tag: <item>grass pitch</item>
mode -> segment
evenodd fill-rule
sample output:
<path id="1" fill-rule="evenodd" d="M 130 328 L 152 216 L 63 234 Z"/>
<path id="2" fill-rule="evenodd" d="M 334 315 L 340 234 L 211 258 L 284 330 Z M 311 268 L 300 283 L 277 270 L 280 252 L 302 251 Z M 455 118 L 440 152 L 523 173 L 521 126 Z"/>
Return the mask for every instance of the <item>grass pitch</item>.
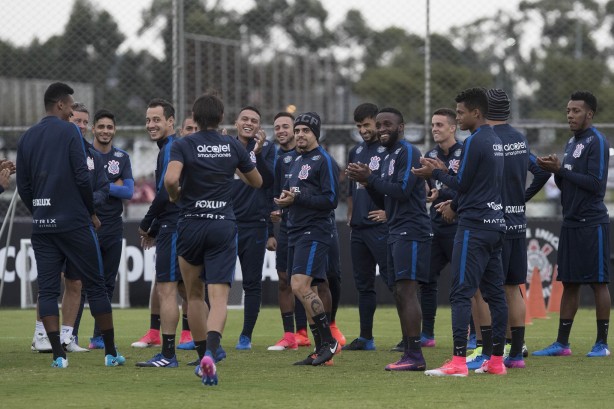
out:
<path id="1" fill-rule="evenodd" d="M 396 309 L 380 307 L 376 312 L 374 333 L 378 351 L 346 351 L 335 357 L 333 367 L 298 367 L 291 364 L 305 357 L 310 350 L 301 347 L 298 351 L 266 351 L 282 334 L 279 309 L 263 308 L 254 334 L 252 351 L 234 350 L 242 325 L 242 310 L 230 310 L 222 343 L 229 356 L 218 365 L 220 384 L 216 387 L 204 387 L 186 363 L 196 357 L 195 351 L 178 351 L 179 368 L 135 368 L 135 362 L 151 358 L 159 349 L 133 349 L 129 345 L 145 333 L 149 322 L 149 312 L 144 309 L 115 310 L 116 343 L 127 361 L 124 367 L 109 368 L 103 367 L 103 350 L 68 354 L 69 367 L 65 369 L 50 369 L 51 355 L 30 352 L 30 343 L 34 328 L 35 311 L 0 309 L 0 408 L 146 408 L 163 407 L 186 408 L 364 408 L 401 407 L 422 408 L 614 408 L 614 357 L 589 359 L 584 356 L 594 343 L 595 329 L 594 310 L 580 310 L 573 325 L 571 340 L 573 355 L 569 357 L 527 358 L 527 369 L 509 370 L 506 377 L 472 374 L 467 378 L 430 378 L 421 373 L 383 371 L 385 365 L 398 359 L 401 354 L 388 351 L 401 338 Z M 450 309 L 440 308 L 436 325 L 437 347 L 424 350 L 428 368 L 438 367 L 451 356 Z M 530 350 L 543 348 L 555 340 L 559 315 L 553 315 L 547 320 L 536 320 L 527 329 L 526 341 Z M 359 333 L 358 313 L 356 308 L 341 308 L 336 321 L 350 342 Z M 80 337 L 82 347 L 87 345 L 86 336 L 91 334 L 93 323 L 91 316 L 84 314 Z"/>

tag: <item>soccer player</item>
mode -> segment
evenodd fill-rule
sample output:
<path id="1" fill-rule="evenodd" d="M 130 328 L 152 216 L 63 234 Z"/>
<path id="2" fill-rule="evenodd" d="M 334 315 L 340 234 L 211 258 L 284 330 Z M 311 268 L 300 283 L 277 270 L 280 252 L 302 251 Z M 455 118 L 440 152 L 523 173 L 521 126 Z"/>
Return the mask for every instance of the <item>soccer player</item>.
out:
<path id="1" fill-rule="evenodd" d="M 334 160 L 319 144 L 321 120 L 316 112 L 308 112 L 298 116 L 293 123 L 297 149 L 300 154 L 294 161 L 289 176 L 279 197 L 274 199 L 279 208 L 288 208 L 288 269 L 292 290 L 305 308 L 316 345 L 316 354 L 311 354 L 305 359 L 294 364 L 298 365 L 321 365 L 331 360 L 339 347 L 339 343 L 332 335 L 322 299 L 318 294 L 317 283 L 326 280 L 327 258 L 333 236 L 333 222 L 330 214 L 337 206 L 338 194 L 338 168 Z"/>
<path id="2" fill-rule="evenodd" d="M 367 164 L 359 163 L 349 163 L 347 172 L 350 178 L 363 185 L 377 206 L 386 210 L 389 233 L 388 238 L 387 258 L 389 286 L 394 286 L 394 295 L 403 337 L 403 355 L 399 360 L 386 366 L 386 371 L 423 371 L 427 367 L 421 348 L 420 329 L 422 320 L 420 303 L 418 299 L 418 287 L 420 282 L 426 282 L 428 278 L 432 234 L 429 217 L 426 208 L 426 192 L 424 181 L 411 173 L 410 169 L 418 165 L 421 154 L 418 149 L 403 139 L 404 131 L 404 121 L 402 113 L 394 108 L 382 108 L 377 115 L 375 125 L 381 144 L 386 148 L 387 154 L 378 172 L 372 172 Z"/>
<path id="3" fill-rule="evenodd" d="M 175 342 L 176 332 L 179 316 L 177 301 L 178 288 L 177 283 L 182 280 L 181 274 L 178 263 L 176 246 L 177 236 L 177 222 L 179 214 L 179 209 L 176 204 L 171 202 L 167 191 L 164 186 L 164 178 L 170 159 L 171 147 L 178 137 L 174 134 L 175 114 L 174 107 L 167 101 L 163 99 L 154 99 L 149 102 L 146 114 L 146 128 L 152 141 L 156 142 L 160 150 L 157 158 L 156 177 L 157 194 L 147 213 L 140 223 L 139 232 L 143 248 L 156 247 L 156 286 L 160 304 L 160 323 L 162 339 L 162 349 L 161 353 L 154 355 L 149 361 L 136 363 L 140 367 L 178 367 L 175 351 Z"/>
<path id="4" fill-rule="evenodd" d="M 246 183 L 255 188 L 262 186 L 262 179 L 251 158 L 238 140 L 218 133 L 217 128 L 223 117 L 224 106 L 220 99 L 211 95 L 203 95 L 196 100 L 193 106 L 193 117 L 201 131 L 178 140 L 172 148 L 170 161 L 164 182 L 171 199 L 178 203 L 181 213 L 178 225 L 177 251 L 187 293 L 189 306 L 188 317 L 197 351 L 201 361 L 195 372 L 206 386 L 218 384 L 217 370 L 213 357 L 220 343 L 227 315 L 228 296 L 233 279 L 237 254 L 237 227 L 234 219 L 232 182 L 236 168 L 242 173 Z M 204 289 L 201 278 L 205 280 L 208 290 L 210 309 L 206 322 L 207 307 L 204 301 Z"/>
<path id="5" fill-rule="evenodd" d="M 387 275 L 387 247 L 388 229 L 386 222 L 385 212 L 377 207 L 361 183 L 351 182 L 349 186 L 348 199 L 348 224 L 351 228 L 351 253 L 354 279 L 358 293 L 358 308 L 360 323 L 360 332 L 359 337 L 341 349 L 346 350 L 376 350 L 373 334 L 373 319 L 377 304 L 375 287 L 376 273 L 376 264 L 379 268 L 380 277 L 387 286 L 389 281 Z M 363 141 L 350 150 L 347 163 L 367 163 L 372 172 L 379 171 L 386 155 L 386 149 L 380 143 L 375 126 L 378 107 L 371 103 L 365 103 L 356 107 L 354 111 L 354 120 L 359 133 Z"/>
<path id="6" fill-rule="evenodd" d="M 258 168 L 263 179 L 263 185 L 261 189 L 256 189 L 246 184 L 237 175 L 233 183 L 233 205 L 238 231 L 238 242 L 237 249 L 243 277 L 242 283 L 244 291 L 244 324 L 236 348 L 238 350 L 250 350 L 252 334 L 259 314 L 262 294 L 262 271 L 267 241 L 269 237 L 268 224 L 271 205 L 266 190 L 273 185 L 273 169 L 275 157 L 275 148 L 273 144 L 266 140 L 266 135 L 260 128 L 261 115 L 257 108 L 248 105 L 241 110 L 235 123 L 237 131 L 237 139 L 249 153 L 251 160 Z"/>
<path id="7" fill-rule="evenodd" d="M 437 180 L 429 179 L 428 184 L 430 188 L 426 199 L 431 205 L 429 210 L 433 235 L 430 258 L 430 268 L 428 281 L 420 285 L 421 295 L 421 305 L 423 318 L 422 322 L 421 343 L 423 347 L 432 347 L 436 345 L 434 329 L 437 307 L 438 282 L 441 272 L 452 259 L 452 252 L 457 226 L 457 222 L 447 223 L 436 209 L 437 205 L 453 198 L 457 192 Z M 435 148 L 426 153 L 425 157 L 432 158 L 437 158 L 445 164 L 449 174 L 454 175 L 458 170 L 462 144 L 456 140 L 456 113 L 448 108 L 441 108 L 433 112 L 431 123 L 431 133 L 436 144 Z"/>
<path id="8" fill-rule="evenodd" d="M 562 161 L 554 154 L 538 158 L 537 164 L 547 171 L 554 173 L 556 185 L 560 188 L 563 217 L 558 253 L 558 274 L 557 279 L 563 283 L 563 290 L 558 334 L 556 342 L 541 350 L 532 353 L 536 356 L 562 356 L 571 355 L 569 337 L 574 318 L 578 308 L 580 288 L 582 284 L 590 285 L 595 296 L 597 333 L 596 342 L 587 357 L 605 357 L 610 355 L 607 340 L 611 303 L 610 293 L 608 288 L 610 257 L 609 232 L 609 215 L 603 201 L 608 177 L 609 149 L 609 141 L 593 125 L 593 119 L 597 111 L 597 98 L 589 91 L 576 91 L 571 96 L 567 106 L 567 118 L 570 129 L 573 133 L 565 148 L 565 154 Z"/>
<path id="9" fill-rule="evenodd" d="M 97 239 L 94 229 L 100 227 L 100 222 L 95 212 L 92 185 L 89 177 L 85 145 L 77 127 L 67 122 L 72 113 L 73 89 L 64 83 L 52 83 L 45 92 L 44 99 L 47 116 L 24 133 L 19 141 L 17 155 L 17 186 L 21 199 L 33 215 L 32 243 L 37 264 L 39 289 L 38 298 L 40 315 L 51 344 L 53 353 L 52 367 L 65 368 L 69 365 L 60 340 L 59 315 L 57 300 L 60 293 L 61 271 L 65 261 L 78 265 L 89 302 L 91 311 L 102 333 L 105 347 L 105 366 L 117 366 L 125 363 L 125 358 L 117 352 L 115 345 L 112 308 L 105 290 Z"/>
<path id="10" fill-rule="evenodd" d="M 198 132 L 199 130 L 198 126 L 191 117 L 186 117 L 183 122 L 179 133 L 181 137 L 186 136 L 193 133 Z"/>
<path id="11" fill-rule="evenodd" d="M 486 122 L 488 110 L 488 99 L 484 90 L 480 88 L 471 88 L 460 93 L 455 99 L 457 103 L 456 112 L 458 126 L 463 130 L 468 130 L 472 133 L 465 141 L 461 152 L 459 172 L 455 175 L 448 175 L 448 169 L 443 162 L 430 158 L 421 158 L 422 168 L 412 169 L 413 173 L 422 177 L 435 179 L 457 191 L 456 199 L 439 204 L 443 212 L 449 207 L 458 214 L 458 228 L 454 242 L 451 267 L 453 280 L 450 296 L 454 346 L 452 359 L 439 368 L 426 371 L 427 376 L 468 376 L 466 360 L 467 332 L 471 315 L 471 299 L 479 287 L 488 303 L 492 318 L 493 340 L 493 355 L 475 372 L 502 375 L 506 373 L 503 358 L 508 313 L 503 286 L 503 275 L 501 261 L 501 251 L 506 228 L 501 197 L 504 161 L 501 140 Z"/>

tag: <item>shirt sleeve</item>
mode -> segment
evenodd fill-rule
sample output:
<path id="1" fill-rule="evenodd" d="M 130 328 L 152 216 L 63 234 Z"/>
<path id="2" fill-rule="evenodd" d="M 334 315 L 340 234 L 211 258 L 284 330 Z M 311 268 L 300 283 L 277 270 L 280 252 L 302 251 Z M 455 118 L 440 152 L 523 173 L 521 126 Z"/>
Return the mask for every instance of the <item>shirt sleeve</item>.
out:
<path id="1" fill-rule="evenodd" d="M 562 166 L 559 172 L 557 172 L 557 176 L 566 180 L 589 192 L 596 194 L 600 193 L 606 181 L 607 168 L 609 160 L 609 150 L 606 143 L 602 137 L 595 136 L 595 142 L 590 144 L 588 148 L 586 159 L 588 165 L 586 174 L 580 173 L 567 169 Z"/>

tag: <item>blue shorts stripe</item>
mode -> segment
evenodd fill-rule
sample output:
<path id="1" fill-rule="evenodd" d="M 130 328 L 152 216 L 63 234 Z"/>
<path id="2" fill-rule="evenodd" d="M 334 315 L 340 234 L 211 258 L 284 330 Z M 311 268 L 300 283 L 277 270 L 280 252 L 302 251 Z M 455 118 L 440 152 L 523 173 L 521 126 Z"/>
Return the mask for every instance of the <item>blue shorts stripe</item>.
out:
<path id="1" fill-rule="evenodd" d="M 104 278 L 104 271 L 103 262 L 97 235 L 94 229 L 91 225 L 90 227 L 90 231 L 93 237 L 96 246 L 98 262 L 99 275 Z"/>
<path id="2" fill-rule="evenodd" d="M 312 243 L 309 255 L 308 260 L 307 266 L 305 274 L 311 277 L 311 273 L 314 259 L 318 243 L 319 242 L 314 241 Z"/>
<path id="3" fill-rule="evenodd" d="M 598 278 L 598 282 L 604 282 L 604 268 L 603 268 L 605 260 L 604 261 L 603 242 L 603 233 L 602 226 L 598 226 L 598 247 L 599 245 L 598 254 L 599 264 Z"/>
<path id="4" fill-rule="evenodd" d="M 171 244 L 170 267 L 170 277 L 171 281 L 176 281 L 176 264 L 175 260 L 177 260 L 177 250 L 176 252 L 177 244 L 177 234 L 176 232 L 172 234 Z"/>
<path id="5" fill-rule="evenodd" d="M 468 244 L 470 232 L 469 230 L 465 230 L 464 232 L 461 256 L 460 267 L 460 273 L 459 284 L 463 284 L 464 283 L 466 263 L 467 254 L 468 248 Z"/>
<path id="6" fill-rule="evenodd" d="M 414 241 L 412 243 L 412 263 L 411 278 L 412 280 L 416 280 L 417 270 L 417 263 L 418 253 L 417 255 L 418 249 L 418 242 Z"/>

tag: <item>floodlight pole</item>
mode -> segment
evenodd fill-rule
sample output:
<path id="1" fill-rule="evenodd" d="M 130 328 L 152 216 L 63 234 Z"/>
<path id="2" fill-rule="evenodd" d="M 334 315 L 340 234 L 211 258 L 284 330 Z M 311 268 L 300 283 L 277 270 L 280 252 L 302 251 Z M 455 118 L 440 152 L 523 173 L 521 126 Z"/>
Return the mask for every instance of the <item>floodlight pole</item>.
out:
<path id="1" fill-rule="evenodd" d="M 175 118 L 176 122 L 184 120 L 185 102 L 185 81 L 184 72 L 185 68 L 184 63 L 184 45 L 185 41 L 184 32 L 184 7 L 183 0 L 172 0 L 172 41 L 173 45 L 172 50 L 172 84 L 173 104 L 176 114 Z"/>

